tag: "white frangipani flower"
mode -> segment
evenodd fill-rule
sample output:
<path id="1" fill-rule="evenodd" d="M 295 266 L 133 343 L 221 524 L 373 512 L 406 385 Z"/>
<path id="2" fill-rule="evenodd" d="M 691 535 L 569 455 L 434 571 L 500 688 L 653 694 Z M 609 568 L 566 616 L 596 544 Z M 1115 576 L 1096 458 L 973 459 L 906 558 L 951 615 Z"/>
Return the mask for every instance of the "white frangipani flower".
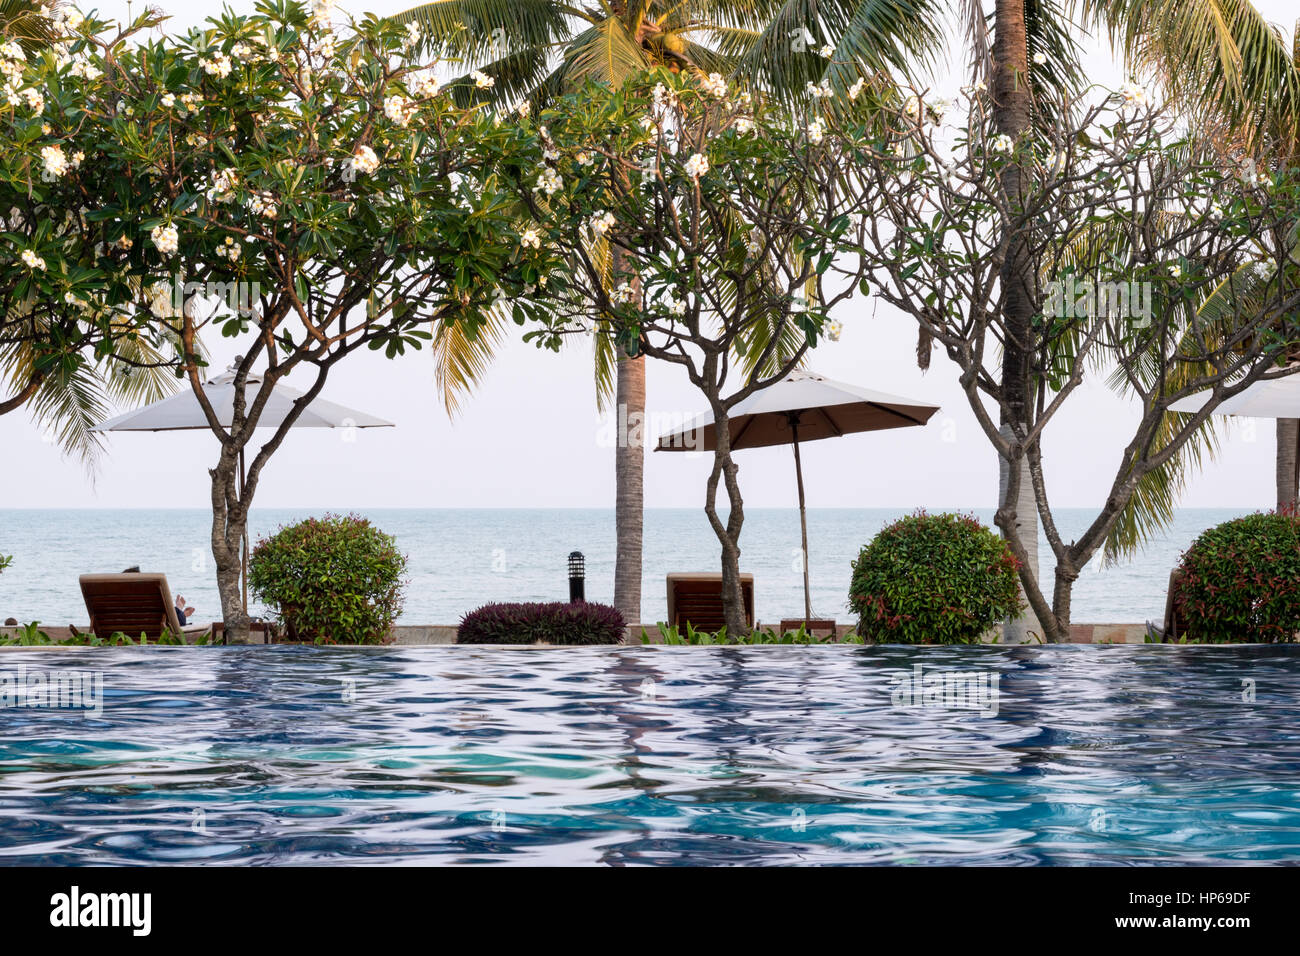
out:
<path id="1" fill-rule="evenodd" d="M 178 230 L 175 225 L 169 223 L 156 226 L 150 231 L 150 237 L 156 248 L 164 255 L 171 255 L 176 253 L 178 249 L 179 237 Z"/>
<path id="2" fill-rule="evenodd" d="M 707 157 L 700 153 L 696 153 L 689 157 L 683 167 L 685 173 L 692 178 L 698 178 L 705 175 L 709 169 L 709 163 Z"/>
<path id="3" fill-rule="evenodd" d="M 364 175 L 373 174 L 380 166 L 379 158 L 371 147 L 367 145 L 361 145 L 356 148 L 351 159 L 352 169 Z"/>

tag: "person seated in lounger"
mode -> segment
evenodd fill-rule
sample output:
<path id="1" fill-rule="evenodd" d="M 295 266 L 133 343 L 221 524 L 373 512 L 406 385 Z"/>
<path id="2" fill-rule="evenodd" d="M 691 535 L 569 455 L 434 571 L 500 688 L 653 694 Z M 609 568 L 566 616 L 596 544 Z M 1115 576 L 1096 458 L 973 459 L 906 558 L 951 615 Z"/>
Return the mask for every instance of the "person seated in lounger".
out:
<path id="1" fill-rule="evenodd" d="M 194 607 L 186 607 L 184 596 L 177 594 L 175 601 L 175 608 L 179 623 L 182 627 L 186 626 L 188 617 L 196 612 Z"/>

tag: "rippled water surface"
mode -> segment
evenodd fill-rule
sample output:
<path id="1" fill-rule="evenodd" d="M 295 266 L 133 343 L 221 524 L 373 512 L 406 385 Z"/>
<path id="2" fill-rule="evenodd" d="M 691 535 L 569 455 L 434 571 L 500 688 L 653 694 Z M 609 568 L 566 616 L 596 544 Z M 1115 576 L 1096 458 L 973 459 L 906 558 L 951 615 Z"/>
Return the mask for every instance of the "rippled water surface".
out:
<path id="1" fill-rule="evenodd" d="M 0 710 L 0 862 L 53 864 L 234 863 L 792 864 L 796 863 L 995 864 L 1278 863 L 1300 861 L 1300 648 L 1063 647 L 943 649 L 820 647 L 524 649 L 437 647 L 402 649 L 238 648 L 4 652 L 0 674 L 83 668 L 103 671 L 102 715 L 21 707 Z M 919 663 L 925 672 L 999 673 L 996 716 L 970 710 L 893 706 L 891 692 Z"/>

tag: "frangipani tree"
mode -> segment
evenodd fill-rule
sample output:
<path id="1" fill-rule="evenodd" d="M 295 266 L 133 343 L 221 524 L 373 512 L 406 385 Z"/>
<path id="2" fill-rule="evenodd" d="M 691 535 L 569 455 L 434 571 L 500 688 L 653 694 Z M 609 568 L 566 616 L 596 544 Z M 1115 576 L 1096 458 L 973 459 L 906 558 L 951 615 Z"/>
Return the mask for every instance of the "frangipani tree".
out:
<path id="1" fill-rule="evenodd" d="M 31 263 L 18 256 L 0 262 L 0 414 L 23 410 L 66 452 L 93 466 L 103 441 L 91 428 L 107 416 L 110 400 L 128 404 L 151 401 L 175 389 L 176 381 L 165 368 L 175 357 L 176 336 L 143 334 L 129 315 L 105 308 L 93 315 L 56 296 L 45 300 L 31 290 Z M 26 60 L 52 41 L 58 50 L 73 45 L 83 16 L 71 6 L 51 11 L 32 2 L 0 4 L 0 119 L 13 139 L 26 143 L 49 128 L 43 88 L 23 85 Z M 70 216 L 50 220 L 45 200 L 59 191 L 58 177 L 40 168 L 40 181 L 32 182 L 32 155 L 25 150 L 8 154 L 0 163 L 0 208 L 7 211 L 2 227 L 9 242 L 26 251 L 38 241 L 58 247 L 63 261 L 86 263 L 93 259 L 100 238 Z M 137 23 L 137 29 L 158 19 L 150 14 Z"/>
<path id="2" fill-rule="evenodd" d="M 556 291 L 547 326 L 529 334 L 552 346 L 567 334 L 596 331 L 655 360 L 680 366 L 707 402 L 719 437 L 703 508 L 720 544 L 725 618 L 731 633 L 747 629 L 739 582 L 740 540 L 745 515 L 736 466 L 726 437 L 729 410 L 745 398 L 788 374 L 818 339 L 833 307 L 857 293 L 866 264 L 858 253 L 863 220 L 872 199 L 860 186 L 856 170 L 874 158 L 869 144 L 872 114 L 858 98 L 865 83 L 856 84 L 833 111 L 820 94 L 801 116 L 730 88 L 720 77 L 696 78 L 663 70 L 635 79 L 615 93 L 593 85 L 540 114 L 544 169 L 519 183 L 521 195 L 538 222 L 523 238 L 532 249 L 557 248 L 586 271 Z M 737 362 L 737 345 L 777 322 L 798 329 L 799 341 L 782 357 L 777 339 L 769 335 L 752 362 Z M 621 250 L 621 269 L 606 280 L 589 250 L 595 237 Z M 717 506 L 720 485 L 728 495 L 725 519 Z"/>
<path id="3" fill-rule="evenodd" d="M 1048 641 L 1069 640 L 1072 587 L 1084 565 L 1102 548 L 1147 475 L 1171 461 L 1221 402 L 1259 380 L 1285 374 L 1281 363 L 1300 338 L 1293 320 L 1300 293 L 1275 277 L 1290 273 L 1300 210 L 1300 180 L 1281 172 L 1265 181 L 1224 168 L 1213 145 L 1189 138 L 1176 121 L 1152 109 L 1142 88 L 1130 83 L 1117 93 L 1096 90 L 1081 104 L 1058 110 L 1051 138 L 1000 133 L 991 119 L 984 91 L 972 90 L 966 122 L 944 130 L 915 110 L 889 116 L 890 142 L 880 148 L 894 159 L 865 167 L 879 209 L 863 241 L 880 297 L 911 316 L 957 366 L 972 412 L 1001 460 L 1009 485 L 994 519 L 1021 563 L 1021 584 Z M 1118 462 L 1104 502 L 1082 536 L 1067 542 L 1053 516 L 1040 442 L 1085 380 L 1110 373 L 1123 379 L 1141 414 L 1134 429 L 1117 437 Z M 1056 559 L 1051 593 L 1036 580 L 1017 508 L 1027 496 Z M 1033 311 L 1027 328 L 1007 316 L 1007 236 L 1014 236 Z M 1011 340 L 1029 360 L 1022 381 L 1009 393 L 1000 354 Z M 1169 405 L 1202 389 L 1211 391 L 1212 399 L 1195 415 L 1171 416 Z M 1221 298 L 1217 319 L 1207 322 L 1200 307 L 1212 290 Z M 1009 190 L 1004 172 L 1008 166 L 1028 173 Z M 1242 266 L 1253 268 L 1265 281 L 1241 283 Z M 1079 253 L 1090 241 L 1101 245 L 1105 255 Z M 1007 414 L 1014 398 L 1025 415 Z"/>
<path id="4" fill-rule="evenodd" d="M 533 135 L 474 106 L 455 106 L 428 64 L 414 59 L 406 31 L 384 20 L 340 21 L 330 5 L 271 0 L 247 17 L 227 13 L 188 34 L 132 44 L 98 20 L 81 23 L 72 42 L 27 58 L 20 87 L 42 96 L 46 126 L 24 130 L 0 145 L 0 154 L 28 163 L 34 196 L 43 172 L 58 185 L 39 200 L 52 222 L 71 217 L 100 240 L 97 257 L 70 263 L 50 231 L 9 252 L 28 268 L 28 286 L 44 303 L 58 299 L 132 311 L 141 327 L 178 329 L 184 352 L 180 367 L 221 445 L 212 475 L 212 547 L 227 634 L 241 641 L 249 626 L 239 587 L 241 541 L 259 478 L 268 461 L 336 365 L 357 352 L 380 349 L 391 359 L 429 339 L 431 322 L 479 322 L 498 299 L 515 297 L 554 263 L 545 253 L 520 253 L 514 199 L 501 178 L 536 154 Z M 238 341 L 242 354 L 233 371 L 237 395 L 231 424 L 221 422 L 205 396 L 197 338 L 207 328 Z M 291 374 L 304 396 L 250 459 L 242 485 L 237 466 L 276 384 Z M 542 307 L 523 302 L 526 317 Z"/>
<path id="5" fill-rule="evenodd" d="M 703 80 L 713 75 L 788 99 L 801 97 L 809 84 L 844 91 L 864 75 L 885 82 L 934 57 L 941 35 L 938 0 L 894 0 L 865 3 L 855 0 L 825 0 L 813 5 L 782 0 L 623 0 L 587 6 L 541 0 L 433 0 L 393 16 L 421 41 L 458 66 L 454 95 L 467 102 L 486 95 L 505 108 L 537 109 L 594 82 L 614 91 L 645 71 L 658 68 Z M 644 451 L 638 438 L 646 402 L 645 359 L 628 340 L 629 352 L 616 348 L 607 336 L 594 336 L 597 406 L 603 411 L 612 397 L 620 424 L 615 455 L 615 514 L 616 538 L 614 604 L 631 620 L 639 620 L 641 607 Z M 437 377 L 450 411 L 475 384 L 511 331 L 507 317 L 498 313 L 472 337 L 462 327 L 441 327 L 434 343 Z M 585 254 L 601 265 L 596 275 L 602 281 L 623 270 L 620 248 L 596 238 Z M 777 338 L 781 362 L 798 343 L 798 334 L 774 321 L 767 333 Z M 765 330 L 755 329 L 748 343 L 750 360 L 764 354 Z"/>

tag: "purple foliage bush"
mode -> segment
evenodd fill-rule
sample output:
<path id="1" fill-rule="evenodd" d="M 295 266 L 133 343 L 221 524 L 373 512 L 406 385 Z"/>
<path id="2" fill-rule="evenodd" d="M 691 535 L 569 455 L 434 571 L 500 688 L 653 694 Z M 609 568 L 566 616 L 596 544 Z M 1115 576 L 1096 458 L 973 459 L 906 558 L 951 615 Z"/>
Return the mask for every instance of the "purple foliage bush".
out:
<path id="1" fill-rule="evenodd" d="M 619 644 L 625 634 L 625 621 L 620 612 L 612 606 L 595 603 L 553 603 L 489 603 L 465 615 L 458 628 L 457 644 L 530 644 L 538 642 L 566 645 Z"/>

